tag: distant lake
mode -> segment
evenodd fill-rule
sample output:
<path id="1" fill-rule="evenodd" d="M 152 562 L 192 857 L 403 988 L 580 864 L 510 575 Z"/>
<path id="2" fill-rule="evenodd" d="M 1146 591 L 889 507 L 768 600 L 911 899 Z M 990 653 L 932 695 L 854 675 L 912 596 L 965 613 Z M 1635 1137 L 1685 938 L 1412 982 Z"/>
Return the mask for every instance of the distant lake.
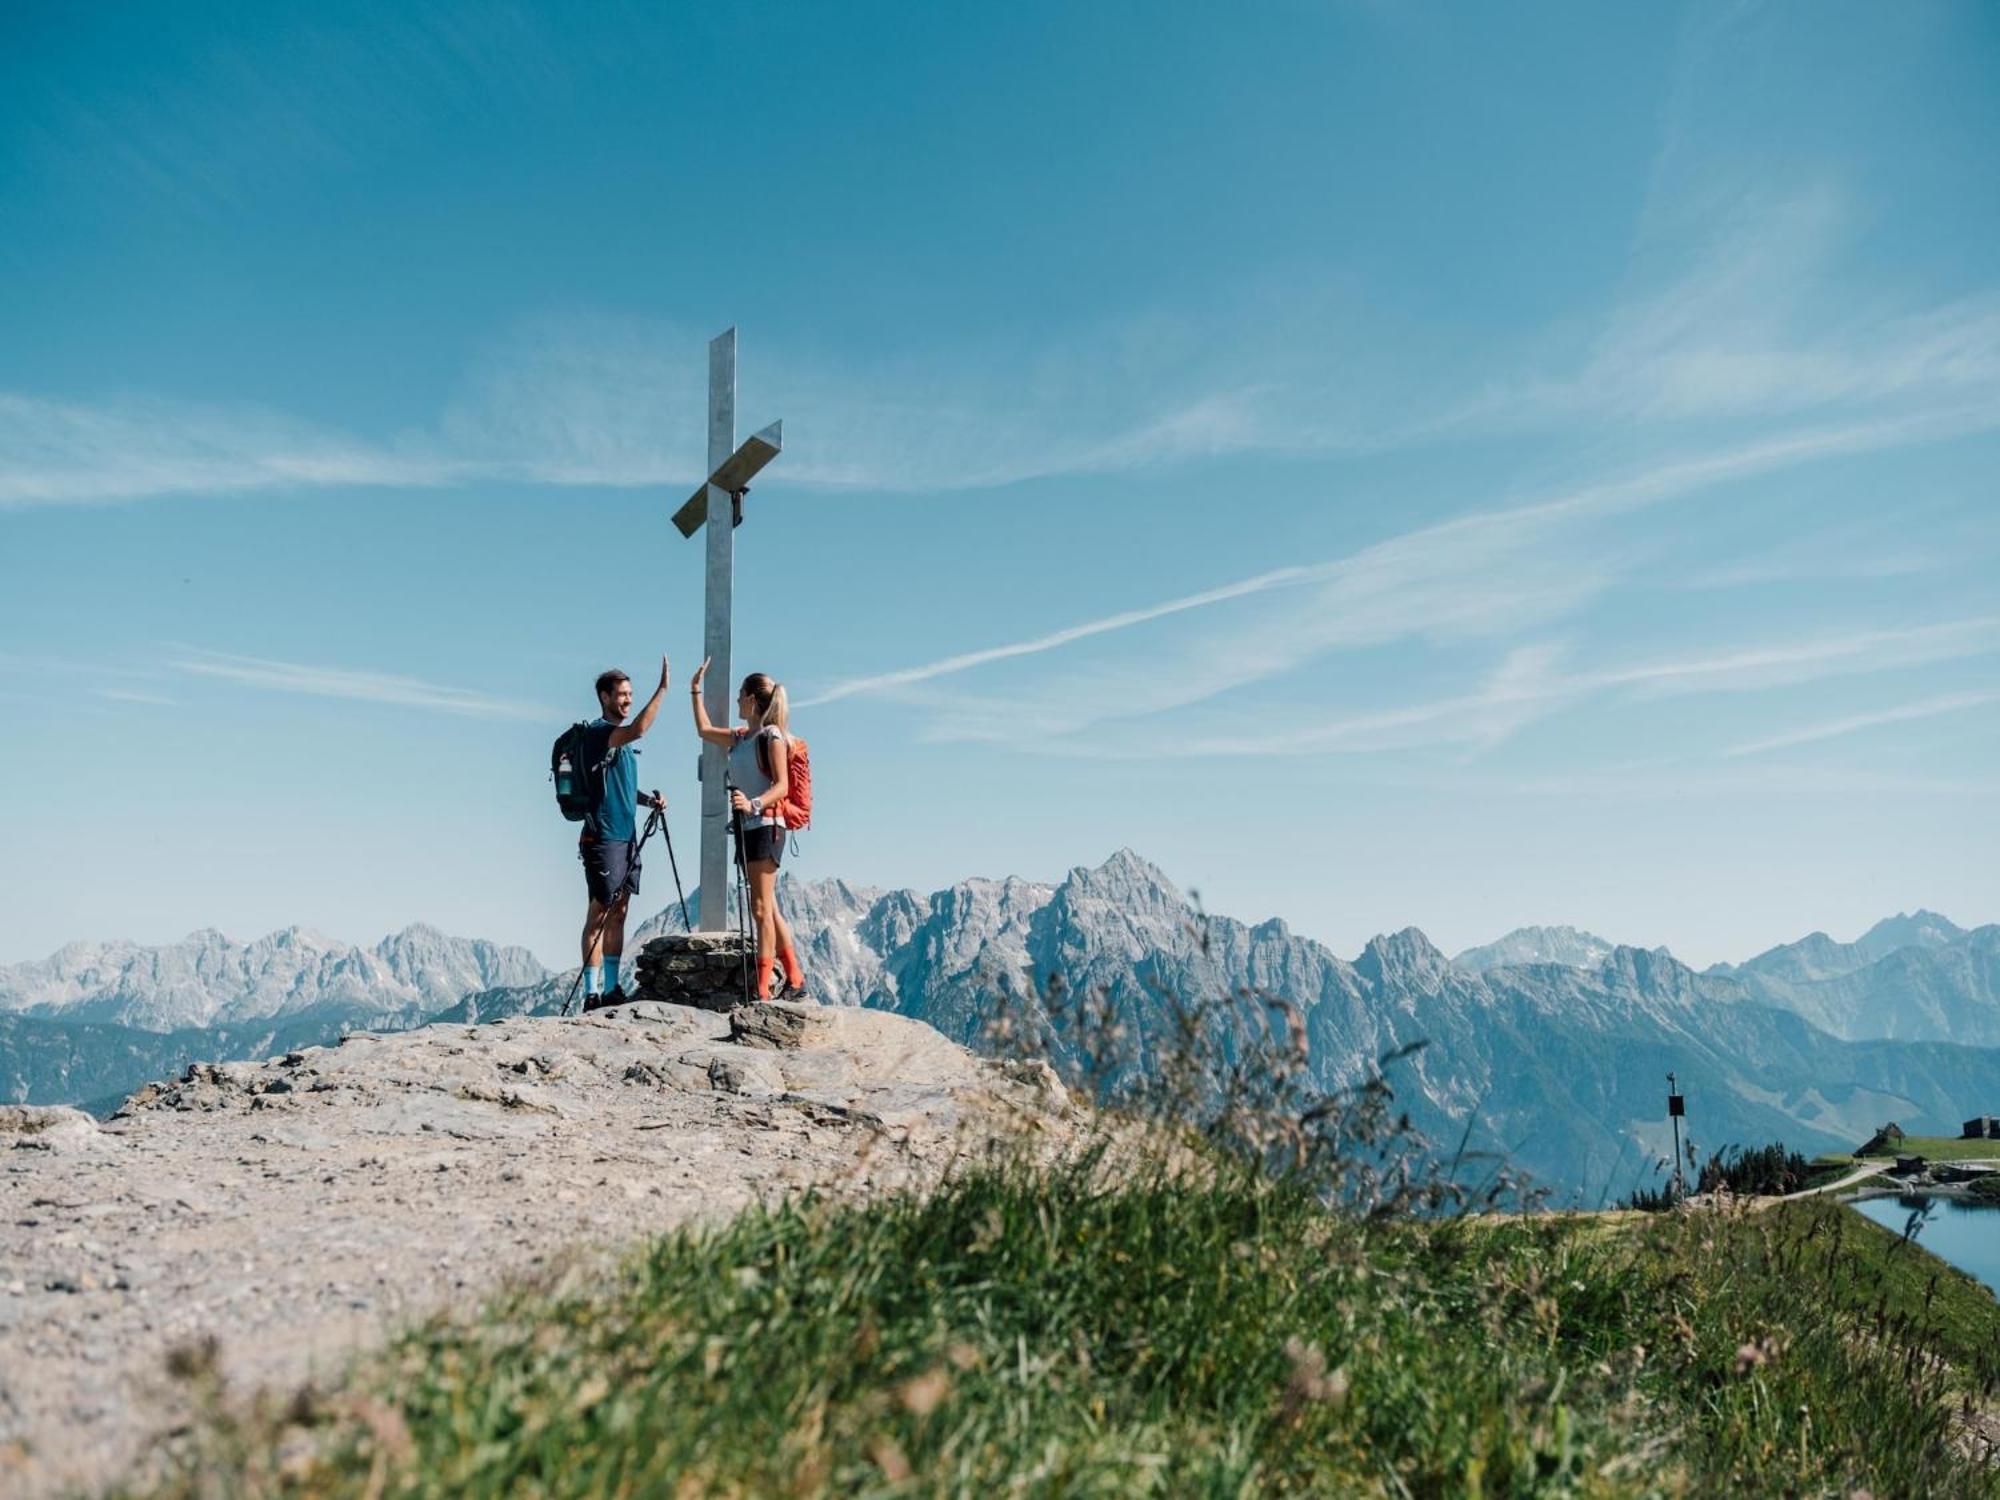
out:
<path id="1" fill-rule="evenodd" d="M 1966 1272 L 2000 1295 L 2000 1208 L 1969 1205 L 1951 1198 L 1933 1198 L 1931 1212 L 1915 1238 L 1920 1246 Z M 1915 1205 L 1893 1197 L 1877 1197 L 1854 1203 L 1854 1207 L 1865 1216 L 1901 1235 Z"/>

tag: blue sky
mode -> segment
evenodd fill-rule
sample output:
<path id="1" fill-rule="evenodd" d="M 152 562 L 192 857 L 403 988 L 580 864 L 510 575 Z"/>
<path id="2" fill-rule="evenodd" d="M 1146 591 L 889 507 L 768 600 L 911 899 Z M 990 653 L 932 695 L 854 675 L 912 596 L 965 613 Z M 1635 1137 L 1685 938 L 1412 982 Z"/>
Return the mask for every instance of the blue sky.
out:
<path id="1" fill-rule="evenodd" d="M 1370 934 L 1415 923 L 1452 950 L 1528 922 L 1570 922 L 1704 962 L 1925 904 L 1967 923 L 2000 919 L 2000 190 L 2000 10 L 1941 5 L 559 6 L 9 5 L 0 31 L 0 961 L 85 936 L 167 941 L 205 924 L 245 937 L 295 922 L 361 941 L 418 919 L 564 956 L 581 906 L 571 838 L 545 786 L 546 750 L 602 666 L 675 658 L 676 684 L 641 770 L 671 795 L 684 870 L 697 839 L 684 681 L 700 653 L 699 552 L 666 522 L 700 471 L 705 340 L 741 326 L 740 430 L 784 418 L 787 450 L 753 493 L 738 550 L 738 662 L 787 680 L 814 748 L 821 811 L 796 872 L 929 888 L 975 873 L 1050 878 L 1130 844 L 1224 913 L 1283 919 L 1351 954 Z"/>

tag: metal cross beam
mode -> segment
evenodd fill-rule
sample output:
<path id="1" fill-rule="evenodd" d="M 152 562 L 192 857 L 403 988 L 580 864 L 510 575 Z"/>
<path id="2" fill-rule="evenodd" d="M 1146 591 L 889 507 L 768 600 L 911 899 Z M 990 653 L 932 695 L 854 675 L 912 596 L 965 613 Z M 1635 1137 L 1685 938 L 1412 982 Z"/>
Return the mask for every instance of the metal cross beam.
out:
<path id="1" fill-rule="evenodd" d="M 684 537 L 692 538 L 705 521 L 710 490 L 718 489 L 732 496 L 738 496 L 748 489 L 750 480 L 782 449 L 782 421 L 772 424 L 747 440 L 698 488 L 675 514 L 672 520 Z M 739 504 L 734 510 L 733 525 L 740 525 L 743 520 Z"/>
<path id="2" fill-rule="evenodd" d="M 751 480 L 782 448 L 782 423 L 774 423 L 736 447 L 735 443 L 736 328 L 730 327 L 709 345 L 708 478 L 672 518 L 684 537 L 691 537 L 706 526 L 704 649 L 710 665 L 704 696 L 710 719 L 718 725 L 731 724 L 735 711 L 730 651 L 733 598 L 733 533 L 741 521 L 740 498 Z M 701 761 L 701 833 L 698 931 L 721 931 L 726 925 L 729 902 L 730 812 L 725 785 L 727 750 L 705 743 Z"/>

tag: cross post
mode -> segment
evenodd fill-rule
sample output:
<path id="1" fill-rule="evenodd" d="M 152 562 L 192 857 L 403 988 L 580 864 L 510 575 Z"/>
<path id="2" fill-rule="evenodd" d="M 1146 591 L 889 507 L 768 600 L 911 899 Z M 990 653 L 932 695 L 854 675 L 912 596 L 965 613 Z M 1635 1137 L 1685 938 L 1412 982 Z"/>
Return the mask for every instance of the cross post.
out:
<path id="1" fill-rule="evenodd" d="M 733 723 L 734 704 L 731 644 L 734 527 L 741 522 L 741 499 L 751 480 L 781 449 L 782 423 L 774 423 L 737 447 L 735 440 L 736 328 L 730 327 L 709 344 L 708 477 L 672 518 L 683 536 L 691 538 L 697 529 L 706 529 L 704 652 L 710 664 L 704 696 L 710 719 L 719 726 Z M 726 790 L 727 750 L 705 743 L 701 754 L 701 828 L 697 930 L 716 933 L 726 928 L 730 893 L 729 872 L 731 813 Z"/>

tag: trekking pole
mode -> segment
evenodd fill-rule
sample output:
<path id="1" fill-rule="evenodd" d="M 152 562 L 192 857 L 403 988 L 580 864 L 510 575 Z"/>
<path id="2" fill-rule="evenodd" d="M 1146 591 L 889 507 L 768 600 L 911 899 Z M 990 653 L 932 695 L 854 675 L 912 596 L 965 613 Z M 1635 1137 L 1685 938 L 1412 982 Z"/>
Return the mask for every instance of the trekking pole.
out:
<path id="1" fill-rule="evenodd" d="M 575 998 L 588 964 L 580 964 L 575 979 L 558 1013 L 559 1017 L 566 1018 L 569 1014 L 570 1005 Z M 593 932 L 585 946 L 585 952 L 600 939 L 609 916 L 610 908 L 608 904 L 600 913 Z"/>
<path id="2" fill-rule="evenodd" d="M 644 846 L 656 828 L 664 830 L 666 826 L 664 811 L 655 806 L 650 812 L 633 853 L 632 863 L 635 867 Z M 567 1017 L 571 1003 L 575 998 L 587 965 L 580 965 L 577 974 L 559 1012 L 559 1017 Z M 616 899 L 601 910 L 586 950 L 601 937 Z M 682 902 L 683 916 L 686 921 L 684 896 Z M 670 864 L 672 859 L 669 834 Z M 679 881 L 676 869 L 676 883 L 678 889 Z"/>
<path id="3" fill-rule="evenodd" d="M 752 1002 L 749 938 L 747 928 L 745 887 L 746 883 L 743 836 L 741 814 L 734 807 L 731 795 L 731 828 L 735 850 L 736 880 L 736 898 L 742 980 L 745 1004 Z M 734 794 L 733 784 L 725 782 L 726 794 Z"/>
<path id="4" fill-rule="evenodd" d="M 673 848 L 670 829 L 663 819 L 661 824 L 675 884 L 685 931 L 692 932 L 692 925 L 688 910 Z"/>

